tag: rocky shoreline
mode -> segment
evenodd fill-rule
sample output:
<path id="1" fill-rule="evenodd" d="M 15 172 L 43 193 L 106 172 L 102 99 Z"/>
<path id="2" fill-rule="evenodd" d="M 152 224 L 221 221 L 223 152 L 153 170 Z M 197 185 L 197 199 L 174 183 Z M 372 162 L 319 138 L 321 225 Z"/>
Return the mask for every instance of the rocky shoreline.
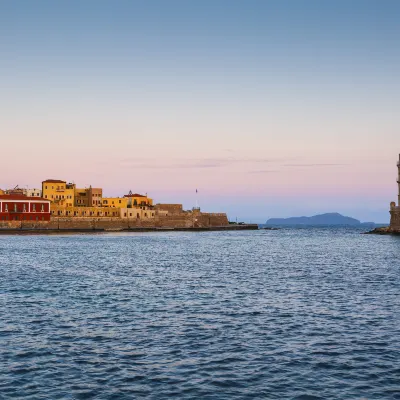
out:
<path id="1" fill-rule="evenodd" d="M 373 231 L 365 232 L 365 234 L 388 235 L 400 235 L 400 231 L 399 230 L 395 230 L 389 227 L 379 227 L 372 230 Z"/>

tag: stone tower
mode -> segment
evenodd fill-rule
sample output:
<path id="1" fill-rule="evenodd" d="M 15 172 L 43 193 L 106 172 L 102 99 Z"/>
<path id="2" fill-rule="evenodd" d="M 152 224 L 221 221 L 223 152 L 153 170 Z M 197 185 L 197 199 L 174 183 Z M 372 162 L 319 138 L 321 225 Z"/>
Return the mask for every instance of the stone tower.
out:
<path id="1" fill-rule="evenodd" d="M 397 164 L 398 170 L 398 176 L 397 180 L 398 186 L 398 206 L 400 206 L 400 153 L 399 155 L 399 160 Z"/>

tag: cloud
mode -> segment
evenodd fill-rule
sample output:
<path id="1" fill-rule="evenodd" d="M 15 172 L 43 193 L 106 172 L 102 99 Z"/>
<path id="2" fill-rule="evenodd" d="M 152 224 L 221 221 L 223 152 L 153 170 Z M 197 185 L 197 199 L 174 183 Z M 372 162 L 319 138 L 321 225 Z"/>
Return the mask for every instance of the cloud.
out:
<path id="1" fill-rule="evenodd" d="M 331 163 L 316 163 L 304 164 L 298 163 L 300 164 L 285 164 L 282 166 L 289 167 L 318 167 L 335 166 L 342 166 L 347 165 L 349 164 Z"/>
<path id="2" fill-rule="evenodd" d="M 249 174 L 265 174 L 274 173 L 281 172 L 278 170 L 251 170 L 253 171 L 248 171 Z"/>
<path id="3" fill-rule="evenodd" d="M 239 166 L 245 170 L 251 168 L 252 164 L 266 165 L 274 167 L 323 167 L 347 165 L 348 164 L 326 163 L 287 163 L 292 159 L 288 158 L 284 159 L 283 158 L 235 157 L 226 157 L 204 158 L 182 159 L 147 159 L 133 158 L 125 159 L 120 162 L 120 166 L 124 168 L 137 168 L 153 170 L 178 169 L 212 169 Z M 279 172 L 275 169 L 264 169 L 260 168 L 247 171 L 249 173 L 264 173 Z"/>
<path id="4" fill-rule="evenodd" d="M 125 168 L 131 167 L 149 169 L 173 169 L 188 168 L 193 169 L 218 168 L 240 164 L 263 163 L 272 163 L 277 161 L 276 159 L 262 158 L 246 158 L 224 157 L 219 157 L 215 158 L 193 159 L 166 159 L 162 160 L 156 159 L 140 159 L 136 158 L 132 159 L 126 159 L 121 161 L 121 166 Z"/>

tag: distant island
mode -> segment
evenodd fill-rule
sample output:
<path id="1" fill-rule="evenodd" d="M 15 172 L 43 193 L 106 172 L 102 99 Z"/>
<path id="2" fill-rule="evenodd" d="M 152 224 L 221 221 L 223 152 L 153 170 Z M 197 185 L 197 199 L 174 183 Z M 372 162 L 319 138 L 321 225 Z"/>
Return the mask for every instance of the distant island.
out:
<path id="1" fill-rule="evenodd" d="M 368 222 L 362 223 L 358 220 L 350 217 L 344 216 L 338 213 L 326 213 L 324 214 L 316 215 L 309 217 L 304 216 L 300 217 L 280 218 L 273 218 L 269 219 L 266 223 L 267 226 L 294 226 L 298 225 L 315 226 L 328 226 L 332 225 L 349 226 L 355 226 L 376 225 L 372 222 Z"/>

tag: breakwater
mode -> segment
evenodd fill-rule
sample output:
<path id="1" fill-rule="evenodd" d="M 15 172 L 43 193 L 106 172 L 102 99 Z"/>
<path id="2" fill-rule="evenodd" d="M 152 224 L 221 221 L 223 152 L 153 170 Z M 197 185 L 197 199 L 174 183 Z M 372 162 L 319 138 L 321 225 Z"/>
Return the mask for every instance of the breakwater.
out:
<path id="1" fill-rule="evenodd" d="M 194 219 L 186 216 L 177 216 L 165 217 L 149 220 L 133 220 L 117 218 L 112 218 L 108 219 L 102 218 L 97 219 L 81 218 L 53 218 L 49 221 L 0 221 L 0 233 L 24 232 L 29 233 L 90 232 L 127 231 L 143 232 L 144 231 L 162 231 L 166 230 L 193 231 L 237 230 L 254 230 L 258 229 L 258 224 L 229 224 L 226 217 L 218 216 L 202 215 Z"/>

